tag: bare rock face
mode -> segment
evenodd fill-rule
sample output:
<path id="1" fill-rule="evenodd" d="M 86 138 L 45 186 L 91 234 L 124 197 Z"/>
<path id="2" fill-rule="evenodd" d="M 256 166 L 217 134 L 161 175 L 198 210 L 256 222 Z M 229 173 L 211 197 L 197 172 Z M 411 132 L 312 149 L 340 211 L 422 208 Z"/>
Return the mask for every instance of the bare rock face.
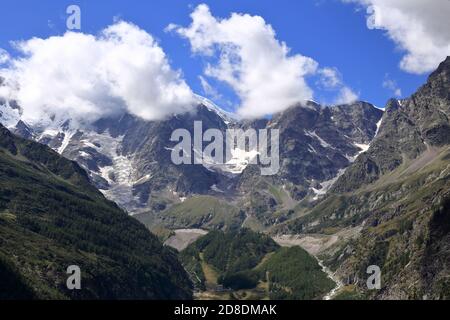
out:
<path id="1" fill-rule="evenodd" d="M 357 159 L 355 165 L 350 168 L 333 187 L 334 192 L 345 192 L 355 190 L 365 183 L 373 182 L 381 175 L 391 171 L 401 165 L 404 159 L 415 159 L 430 146 L 442 146 L 450 143 L 450 124 L 449 120 L 450 114 L 449 92 L 450 84 L 450 58 L 447 58 L 429 78 L 427 83 L 408 99 L 400 100 L 390 100 L 386 106 L 386 111 L 377 137 L 373 142 L 369 151 Z"/>
<path id="2" fill-rule="evenodd" d="M 324 107 L 310 101 L 305 105 L 297 105 L 275 116 L 267 123 L 266 127 L 280 129 L 280 162 L 281 168 L 280 173 L 272 178 L 272 182 L 279 184 L 292 184 L 293 188 L 306 190 L 299 194 L 293 191 L 291 195 L 299 199 L 303 198 L 314 185 L 333 179 L 340 174 L 339 172 L 349 166 L 362 151 L 367 148 L 377 132 L 377 124 L 382 116 L 383 112 L 372 105 L 364 102 L 357 102 L 352 104 L 328 107 Z M 255 179 L 259 179 L 258 171 L 250 169 L 241 176 L 240 183 L 244 189 L 255 184 Z"/>
<path id="3" fill-rule="evenodd" d="M 356 227 L 362 230 L 356 239 L 344 240 L 333 250 L 324 255 L 325 261 L 340 277 L 346 284 L 353 285 L 367 298 L 384 299 L 450 299 L 449 269 L 450 265 L 450 252 L 448 243 L 450 231 L 450 131 L 450 87 L 449 83 L 450 67 L 450 58 L 447 58 L 429 78 L 427 83 L 408 99 L 389 101 L 378 133 L 367 151 L 359 156 L 332 187 L 323 200 L 316 203 L 299 218 L 294 219 L 284 226 L 283 232 L 320 234 L 329 229 L 347 230 Z M 383 285 L 381 289 L 371 291 L 366 287 L 367 269 L 371 264 L 380 267 Z"/>

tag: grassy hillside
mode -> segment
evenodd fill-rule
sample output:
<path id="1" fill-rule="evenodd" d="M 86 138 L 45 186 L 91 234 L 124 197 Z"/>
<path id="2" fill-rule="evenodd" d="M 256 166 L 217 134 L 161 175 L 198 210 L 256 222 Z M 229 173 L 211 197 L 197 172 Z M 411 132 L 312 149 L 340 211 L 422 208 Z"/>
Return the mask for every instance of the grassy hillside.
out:
<path id="1" fill-rule="evenodd" d="M 124 298 L 149 299 L 182 299 L 191 297 L 190 282 L 175 254 L 169 249 L 163 247 L 157 239 L 139 222 L 128 216 L 113 203 L 107 200 L 90 183 L 86 174 L 77 164 L 63 158 L 45 146 L 15 137 L 7 129 L 0 127 L 0 299 L 27 298 L 46 299 L 120 299 Z M 77 265 L 81 268 L 82 290 L 70 291 L 66 289 L 66 268 L 71 265 Z"/>
<path id="2" fill-rule="evenodd" d="M 136 218 L 150 228 L 154 228 L 155 225 L 161 225 L 170 229 L 193 228 L 197 228 L 221 230 L 235 230 L 240 228 L 245 218 L 245 214 L 239 210 L 236 206 L 230 204 L 223 200 L 210 196 L 193 196 L 180 203 L 174 205 L 168 209 L 157 214 L 153 213 L 143 214 L 137 215 Z"/>

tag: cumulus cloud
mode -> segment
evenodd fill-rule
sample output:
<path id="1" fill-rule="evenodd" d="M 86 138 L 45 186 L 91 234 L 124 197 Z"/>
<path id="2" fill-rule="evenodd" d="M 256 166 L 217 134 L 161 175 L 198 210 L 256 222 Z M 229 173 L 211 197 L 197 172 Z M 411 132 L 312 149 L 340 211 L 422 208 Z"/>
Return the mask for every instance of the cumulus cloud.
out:
<path id="1" fill-rule="evenodd" d="M 8 66 L 0 69 L 0 75 L 6 79 L 7 87 L 1 93 L 11 99 L 16 99 L 24 110 L 24 118 L 31 123 L 51 117 L 69 117 L 76 121 L 90 123 L 102 117 L 127 112 L 148 120 L 158 120 L 175 113 L 187 112 L 192 108 L 194 101 L 193 93 L 179 72 L 172 69 L 164 52 L 150 34 L 130 23 L 120 21 L 103 30 L 98 36 L 80 33 L 68 32 L 62 36 L 56 36 L 45 39 L 36 38 L 15 43 L 15 46 L 20 53 L 19 57 L 10 59 Z"/>
<path id="2" fill-rule="evenodd" d="M 176 32 L 181 36 L 189 40 L 192 53 L 211 58 L 205 69 L 205 75 L 226 83 L 235 91 L 241 101 L 237 113 L 244 118 L 256 118 L 281 111 L 296 103 L 313 98 L 313 91 L 305 80 L 306 76 L 313 74 L 317 71 L 318 63 L 312 59 L 298 54 L 292 54 L 286 44 L 277 40 L 275 31 L 262 17 L 245 14 L 233 13 L 228 19 L 219 19 L 211 15 L 208 5 L 202 4 L 195 8 L 191 15 L 192 21 L 191 25 L 187 27 L 181 27 L 173 24 L 168 26 L 167 30 Z"/>
<path id="3" fill-rule="evenodd" d="M 400 88 L 398 86 L 396 81 L 392 79 L 390 79 L 389 74 L 386 74 L 382 84 L 383 88 L 390 90 L 396 97 L 400 97 L 402 96 L 402 92 Z"/>
<path id="4" fill-rule="evenodd" d="M 342 0 L 345 2 L 351 2 L 358 3 L 367 8 L 367 24 L 368 28 L 385 30 L 387 34 L 398 46 L 402 50 L 406 52 L 400 63 L 400 67 L 404 70 L 411 73 L 420 74 L 432 71 L 450 54 L 450 1 L 445 0 Z"/>

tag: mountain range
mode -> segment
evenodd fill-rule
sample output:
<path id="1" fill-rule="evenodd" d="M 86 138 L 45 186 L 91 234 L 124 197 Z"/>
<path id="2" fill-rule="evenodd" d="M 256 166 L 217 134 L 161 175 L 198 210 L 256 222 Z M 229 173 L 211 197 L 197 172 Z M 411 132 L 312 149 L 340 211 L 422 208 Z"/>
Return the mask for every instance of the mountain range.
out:
<path id="1" fill-rule="evenodd" d="M 32 127 L 20 120 L 20 109 L 14 101 L 4 104 L 3 123 L 14 133 L 24 138 L 30 138 L 47 145 L 62 155 L 77 162 L 88 172 L 91 179 L 104 194 L 132 214 L 156 215 L 193 196 L 213 196 L 219 199 L 233 198 L 233 204 L 244 203 L 244 213 L 263 225 L 272 224 L 270 217 L 277 211 L 289 208 L 306 197 L 317 198 L 324 194 L 332 183 L 356 158 L 360 153 L 366 150 L 377 132 L 383 112 L 369 103 L 361 102 L 328 108 L 311 101 L 294 106 L 286 111 L 276 115 L 270 120 L 238 121 L 205 98 L 198 97 L 199 103 L 194 113 L 174 116 L 164 121 L 145 121 L 129 114 L 124 114 L 114 118 L 101 119 L 89 127 L 73 127 L 70 119 L 55 119 L 43 126 L 39 123 Z M 269 179 L 261 179 L 256 166 L 250 165 L 242 152 L 236 152 L 231 160 L 224 166 L 183 165 L 179 166 L 172 164 L 170 157 L 174 143 L 169 140 L 174 129 L 186 129 L 193 134 L 194 121 L 202 121 L 203 132 L 212 128 L 224 131 L 230 128 L 279 128 L 281 137 L 280 146 L 281 169 L 279 174 Z M 249 197 L 261 199 L 255 205 L 246 203 Z M 258 217 L 262 207 L 266 209 L 267 217 Z M 284 198 L 282 202 L 276 196 L 281 193 Z M 281 189 L 274 192 L 270 189 Z"/>
<path id="2" fill-rule="evenodd" d="M 31 125 L 22 120 L 22 109 L 16 101 L 0 101 L 0 122 L 21 139 L 10 136 L 21 143 L 28 139 L 50 147 L 45 151 L 55 156 L 60 155 L 77 163 L 76 170 L 87 170 L 80 182 L 103 203 L 109 203 L 92 186 L 98 188 L 106 198 L 117 203 L 114 212 L 125 210 L 160 236 L 181 228 L 196 228 L 234 232 L 244 227 L 267 233 L 280 240 L 299 244 L 326 264 L 342 281 L 344 290 L 349 295 L 380 299 L 421 299 L 448 298 L 450 294 L 448 264 L 450 259 L 449 234 L 450 120 L 450 58 L 447 58 L 416 93 L 406 99 L 389 101 L 383 110 L 363 101 L 344 105 L 323 106 L 313 101 L 299 103 L 269 118 L 252 121 L 243 121 L 224 111 L 205 98 L 197 96 L 198 106 L 194 112 L 170 117 L 163 121 L 146 121 L 129 114 L 99 120 L 92 124 L 82 126 L 69 119 L 51 117 L 40 123 Z M 231 128 L 280 129 L 280 172 L 273 176 L 261 176 L 259 166 L 251 164 L 244 151 L 239 149 L 224 166 L 174 165 L 170 159 L 175 143 L 170 141 L 171 132 L 181 128 L 193 133 L 195 121 L 202 121 L 204 131 L 211 128 L 223 131 Z M 366 291 L 366 268 L 376 264 L 382 269 L 383 285 L 381 290 Z M 167 266 L 179 268 L 175 259 Z M 3 148 L 11 153 L 8 142 Z M 187 298 L 186 290 L 179 294 Z M 170 259 L 170 250 L 164 253 Z"/>

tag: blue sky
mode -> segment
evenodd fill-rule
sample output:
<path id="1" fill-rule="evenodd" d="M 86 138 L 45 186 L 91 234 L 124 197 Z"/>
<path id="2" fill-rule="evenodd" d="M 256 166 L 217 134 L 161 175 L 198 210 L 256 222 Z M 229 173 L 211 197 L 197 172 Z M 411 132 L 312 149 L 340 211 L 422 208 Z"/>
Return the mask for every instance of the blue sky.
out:
<path id="1" fill-rule="evenodd" d="M 183 0 L 121 1 L 112 0 L 60 1 L 49 0 L 33 1 L 15 0 L 17 1 L 2 1 L 1 6 L 2 18 L 0 22 L 0 47 L 14 54 L 9 41 L 18 40 L 26 40 L 33 37 L 46 38 L 53 35 L 63 35 L 66 30 L 66 7 L 71 4 L 80 5 L 82 12 L 82 32 L 96 34 L 105 27 L 113 23 L 115 17 L 135 24 L 155 37 L 168 56 L 173 68 L 182 70 L 185 79 L 193 91 L 203 94 L 198 76 L 202 74 L 205 58 L 192 54 L 189 42 L 173 33 L 163 31 L 171 22 L 185 27 L 191 23 L 190 14 L 199 3 L 206 3 L 215 17 L 228 18 L 232 12 L 245 13 L 262 16 L 274 29 L 278 40 L 283 41 L 291 48 L 291 53 L 311 57 L 323 67 L 333 67 L 338 69 L 346 86 L 358 93 L 360 99 L 371 102 L 378 106 L 383 107 L 388 99 L 394 96 L 393 91 L 381 85 L 388 78 L 396 82 L 401 91 L 403 97 L 407 97 L 426 81 L 427 74 L 411 74 L 400 69 L 399 64 L 404 53 L 382 30 L 371 30 L 367 28 L 365 10 L 358 10 L 354 4 L 345 4 L 337 0 L 317 0 L 295 1 L 288 0 L 204 1 Z M 317 77 L 307 77 L 308 84 L 314 88 L 315 99 L 319 101 L 331 101 L 334 93 L 316 87 Z M 221 92 L 225 100 L 235 101 L 237 99 L 226 85 L 213 81 Z"/>

